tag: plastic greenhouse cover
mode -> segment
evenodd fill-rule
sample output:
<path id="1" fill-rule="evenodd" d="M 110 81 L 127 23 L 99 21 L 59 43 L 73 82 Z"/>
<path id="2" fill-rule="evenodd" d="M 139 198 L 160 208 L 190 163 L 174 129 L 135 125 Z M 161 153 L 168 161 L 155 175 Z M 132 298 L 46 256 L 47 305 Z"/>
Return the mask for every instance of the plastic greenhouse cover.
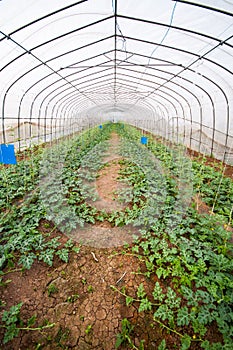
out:
<path id="1" fill-rule="evenodd" d="M 233 52 L 233 2 L 229 0 L 190 1 L 182 0 L 82 0 L 76 1 L 48 0 L 1 0 L 0 5 L 0 95 L 1 114 L 0 133 L 1 143 L 14 142 L 8 131 L 16 126 L 21 138 L 33 137 L 39 134 L 52 134 L 56 129 L 59 136 L 61 128 L 67 133 L 84 125 L 102 122 L 106 120 L 124 120 L 162 134 L 166 137 L 175 133 L 183 137 L 183 141 L 191 145 L 205 143 L 209 152 L 216 151 L 219 146 L 231 156 L 233 139 L 233 96 L 232 92 Z M 30 124 L 30 132 L 24 129 Z"/>

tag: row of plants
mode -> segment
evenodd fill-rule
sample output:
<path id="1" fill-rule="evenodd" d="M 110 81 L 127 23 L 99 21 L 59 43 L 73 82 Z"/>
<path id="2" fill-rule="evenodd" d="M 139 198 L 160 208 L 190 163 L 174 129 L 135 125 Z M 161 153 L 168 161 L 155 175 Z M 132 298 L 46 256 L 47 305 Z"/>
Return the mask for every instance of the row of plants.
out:
<path id="1" fill-rule="evenodd" d="M 216 170 L 212 167 L 204 164 L 206 158 L 203 158 L 200 162 L 196 161 L 192 161 L 193 167 L 194 178 L 193 182 L 197 193 L 200 194 L 201 198 L 210 208 L 212 212 L 222 215 L 227 218 L 229 224 L 232 225 L 233 221 L 233 181 L 228 177 L 224 176 L 224 166 L 221 172 Z"/>
<path id="2" fill-rule="evenodd" d="M 161 174 L 157 173 L 157 169 L 154 163 L 154 156 L 143 147 L 139 147 L 137 143 L 128 141 L 126 135 L 122 140 L 119 155 L 122 157 L 118 161 L 121 167 L 118 180 L 125 185 L 116 194 L 120 202 L 125 202 L 127 205 L 124 210 L 109 211 L 103 210 L 96 210 L 94 201 L 98 200 L 98 195 L 95 190 L 95 182 L 101 169 L 108 166 L 105 162 L 106 153 L 109 146 L 108 141 L 109 132 L 113 130 L 118 131 L 117 125 L 107 125 L 101 132 L 100 142 L 94 145 L 83 155 L 81 154 L 77 155 L 77 149 L 70 147 L 68 153 L 62 144 L 58 152 L 52 154 L 52 157 L 48 152 L 48 159 L 45 158 L 44 165 L 41 172 L 40 185 L 40 192 L 45 206 L 48 219 L 56 223 L 60 230 L 66 233 L 70 232 L 79 226 L 83 227 L 87 223 L 94 224 L 99 221 L 108 221 L 114 226 L 121 226 L 138 222 L 138 225 L 142 225 L 143 220 L 146 222 L 149 218 L 145 211 L 151 212 L 150 217 L 154 215 L 153 207 L 156 207 L 155 201 L 161 201 L 161 195 L 164 190 L 164 185 L 161 181 Z M 160 189 L 158 186 L 158 178 L 160 178 Z"/>
<path id="3" fill-rule="evenodd" d="M 182 350 L 190 348 L 192 342 L 200 342 L 200 347 L 206 349 L 231 349 L 233 332 L 233 314 L 232 310 L 233 298 L 233 283 L 232 272 L 233 268 L 232 255 L 232 247 L 229 243 L 230 234 L 224 228 L 218 218 L 198 215 L 194 209 L 190 209 L 178 225 L 175 219 L 173 226 L 171 222 L 174 217 L 169 217 L 169 223 L 165 218 L 157 220 L 157 225 L 152 227 L 148 232 L 143 234 L 142 239 L 137 239 L 133 245 L 132 250 L 128 250 L 126 254 L 133 255 L 141 261 L 141 270 L 136 272 L 146 277 L 145 281 L 138 286 L 136 295 L 127 293 L 127 286 L 119 290 L 113 286 L 111 287 L 125 297 L 126 303 L 129 307 L 133 304 L 137 305 L 139 312 L 148 312 L 152 317 L 154 322 L 163 328 L 180 336 Z M 216 323 L 224 343 L 211 344 L 205 337 L 210 326 Z M 154 285 L 152 292 L 145 292 L 147 279 L 157 280 Z"/>
<path id="4" fill-rule="evenodd" d="M 53 217 L 49 221 L 50 207 L 54 207 L 57 202 L 60 209 L 66 192 L 62 192 L 68 172 L 72 173 L 72 159 L 80 165 L 83 157 L 97 144 L 107 137 L 107 131 L 100 134 L 98 129 L 94 128 L 85 132 L 71 140 L 66 140 L 51 147 L 37 147 L 36 152 L 30 151 L 31 158 L 28 160 L 28 151 L 24 152 L 24 157 L 20 154 L 21 161 L 16 165 L 8 167 L 2 165 L 0 169 L 1 175 L 4 180 L 0 186 L 0 201 L 2 210 L 0 214 L 0 287 L 10 284 L 10 280 L 4 278 L 9 272 L 20 271 L 31 268 L 35 260 L 42 261 L 52 268 L 55 257 L 68 264 L 70 251 L 78 254 L 81 248 L 69 238 L 65 243 L 61 243 L 59 235 L 52 236 L 55 230 L 62 227 Z M 42 331 L 55 325 L 48 322 L 38 326 L 35 314 L 26 321 L 22 320 L 21 314 L 22 302 L 12 306 L 9 310 L 1 299 L 0 306 L 3 309 L 0 328 L 5 329 L 3 344 L 7 343 L 15 337 L 22 331 Z M 44 183 L 45 169 L 48 170 L 47 174 L 52 180 L 49 185 L 47 193 L 44 192 Z M 62 194 L 62 200 L 54 201 L 52 194 L 53 189 L 56 195 Z M 61 176 L 61 184 L 59 177 L 53 175 L 58 175 L 57 169 L 62 169 Z M 65 167 L 65 161 L 71 165 L 69 169 Z M 58 182 L 58 186 L 54 187 L 53 179 Z M 64 225 L 67 219 L 66 213 L 62 213 L 65 218 Z"/>
<path id="5" fill-rule="evenodd" d="M 119 289 L 112 285 L 113 290 L 125 297 L 126 306 L 137 305 L 139 313 L 144 312 L 151 316 L 152 326 L 159 326 L 169 333 L 176 335 L 179 339 L 175 345 L 182 350 L 191 349 L 193 344 L 200 343 L 199 348 L 208 349 L 231 349 L 233 344 L 232 340 L 233 332 L 233 279 L 232 275 L 233 267 L 233 252 L 232 245 L 229 241 L 232 233 L 226 230 L 229 220 L 229 214 L 220 210 L 222 206 L 232 203 L 231 191 L 233 182 L 217 173 L 213 168 L 207 167 L 200 173 L 195 171 L 196 162 L 186 161 L 180 147 L 176 147 L 172 150 L 162 144 L 157 144 L 150 140 L 148 147 L 161 162 L 161 175 L 164 167 L 164 178 L 172 181 L 164 183 L 164 179 L 158 178 L 157 186 L 152 186 L 159 189 L 159 195 L 162 195 L 160 187 L 162 182 L 165 200 L 160 200 L 159 205 L 160 210 L 159 215 L 151 216 L 147 230 L 143 229 L 141 238 L 136 238 L 132 248 L 124 249 L 124 254 L 132 255 L 138 258 L 141 264 L 141 270 L 134 272 L 145 277 L 143 282 L 137 286 L 135 294 L 125 286 Z M 199 177 L 203 174 L 202 183 L 205 184 L 205 177 L 210 177 L 211 198 L 216 203 L 214 215 L 200 215 L 191 204 L 181 212 L 182 205 L 179 201 L 179 190 L 185 189 L 185 193 L 194 195 L 196 191 L 201 193 L 204 202 L 205 198 L 204 186 L 197 186 L 197 173 Z M 129 333 L 133 333 L 131 326 L 124 320 L 123 332 L 118 337 L 117 347 L 124 342 L 134 349 L 138 348 L 133 343 Z M 214 325 L 222 340 L 221 342 L 213 342 L 207 333 Z M 126 131 L 130 139 L 138 139 L 140 134 L 137 130 L 132 130 L 129 126 Z M 228 195 L 220 201 L 219 184 L 223 184 Z M 181 176 L 183 172 L 189 180 L 193 179 L 193 190 Z M 166 336 L 158 346 L 158 349 L 166 349 Z M 148 291 L 147 284 L 149 280 L 156 280 L 152 289 Z M 142 340 L 138 349 L 144 349 Z M 144 162 L 139 158 L 137 162 Z"/>
<path id="6" fill-rule="evenodd" d="M 173 144 L 169 143 L 165 144 L 154 140 L 153 135 L 147 135 L 148 139 L 148 148 L 164 166 L 169 172 L 169 176 L 180 178 L 182 175 L 182 182 L 185 177 L 192 183 L 194 193 L 199 194 L 203 202 L 207 204 L 212 212 L 226 217 L 230 225 L 232 225 L 233 197 L 233 181 L 228 177 L 224 176 L 224 164 L 218 166 L 219 170 L 217 170 L 215 166 L 206 165 L 206 158 L 202 157 L 198 160 L 191 160 L 186 154 L 186 148 L 182 145 Z M 124 126 L 126 127 L 120 131 L 125 133 L 128 137 L 137 142 L 140 138 L 142 132 L 130 126 Z"/>
<path id="7" fill-rule="evenodd" d="M 63 202 L 59 201 L 59 193 L 63 201 L 63 186 L 54 187 L 58 179 L 52 177 L 56 173 L 55 169 L 60 166 L 58 155 L 65 150 L 65 155 L 67 152 L 67 148 L 76 150 L 77 158 L 81 159 L 82 153 L 85 155 L 88 148 L 91 148 L 91 143 L 97 143 L 102 136 L 100 136 L 96 128 L 83 134 L 74 140 L 69 140 L 57 145 L 52 148 L 45 149 L 34 156 L 29 168 L 29 160 L 24 160 L 11 168 L 2 168 L 1 172 L 6 179 L 6 184 L 8 184 L 8 190 L 7 201 L 4 195 L 5 182 L 1 190 L 1 198 L 5 206 L 0 215 L 0 239 L 1 243 L 0 250 L 0 269 L 6 266 L 13 267 L 16 254 L 17 256 L 17 263 L 28 270 L 32 265 L 35 259 L 42 260 L 51 266 L 55 255 L 59 256 L 64 261 L 68 261 L 68 253 L 66 247 L 61 249 L 58 238 L 49 239 L 53 232 L 58 226 L 59 223 L 54 220 L 47 224 L 51 228 L 51 232 L 45 235 L 39 229 L 40 224 L 45 218 L 49 220 L 50 208 L 45 204 L 49 202 L 54 211 L 56 207 L 56 201 L 49 190 L 56 191 L 55 195 L 58 196 L 58 209 L 60 209 Z M 35 174 L 30 179 L 31 187 L 31 191 L 27 192 L 29 187 L 24 185 L 22 193 L 14 192 L 18 184 L 17 175 L 21 178 L 28 177 L 28 173 Z M 52 180 L 46 194 L 44 191 L 43 184 L 43 169 L 49 169 L 49 176 Z M 63 213 L 64 225 L 67 219 L 66 213 Z M 20 171 L 25 168 L 29 169 L 26 173 Z M 44 200 L 43 195 L 46 196 L 47 201 Z M 48 153 L 51 157 L 49 162 Z M 50 203 L 51 197 L 54 202 Z M 63 212 L 67 209 L 65 205 Z M 12 179 L 12 174 L 16 175 Z M 22 178 L 20 181 L 25 182 Z"/>

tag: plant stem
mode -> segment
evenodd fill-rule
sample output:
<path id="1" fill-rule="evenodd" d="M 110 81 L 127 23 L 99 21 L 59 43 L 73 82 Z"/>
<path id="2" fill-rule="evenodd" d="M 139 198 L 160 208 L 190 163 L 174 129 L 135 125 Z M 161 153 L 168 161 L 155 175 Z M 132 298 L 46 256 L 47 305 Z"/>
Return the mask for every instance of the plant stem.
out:
<path id="1" fill-rule="evenodd" d="M 178 335 L 182 338 L 185 336 L 175 330 L 170 328 L 171 327 L 166 326 L 165 324 L 158 320 L 154 318 L 154 321 L 161 325 L 161 326 L 174 333 Z M 191 339 L 191 341 L 202 341 L 204 340 L 200 338 L 198 339 Z"/>
<path id="2" fill-rule="evenodd" d="M 6 275 L 10 273 L 18 272 L 22 272 L 23 270 L 23 268 L 19 268 L 21 269 L 17 269 L 9 270 L 5 272 L 2 272 L 1 270 L 0 276 Z"/>
<path id="3" fill-rule="evenodd" d="M 55 323 L 51 323 L 53 324 L 49 324 L 47 325 L 34 328 L 28 327 L 20 327 L 16 329 L 20 330 L 33 331 L 42 331 L 40 330 L 51 328 L 55 326 Z M 2 325 L 0 325 L 0 328 L 8 328 L 8 326 Z"/>
<path id="4" fill-rule="evenodd" d="M 26 327 L 18 328 L 19 330 L 23 330 L 36 331 L 40 331 L 46 329 L 51 328 L 55 326 L 55 323 L 51 323 L 53 324 L 49 324 L 44 326 L 34 328 Z"/>
<path id="5" fill-rule="evenodd" d="M 110 287 L 112 290 L 117 292 L 126 298 L 127 297 L 131 297 L 129 296 L 125 293 L 119 290 L 119 289 L 112 285 L 110 285 Z M 133 300 L 132 301 L 136 302 L 140 302 L 144 299 L 136 299 L 132 297 Z M 157 304 L 153 303 L 151 303 L 151 305 L 156 306 L 160 306 L 161 304 L 162 303 Z"/>

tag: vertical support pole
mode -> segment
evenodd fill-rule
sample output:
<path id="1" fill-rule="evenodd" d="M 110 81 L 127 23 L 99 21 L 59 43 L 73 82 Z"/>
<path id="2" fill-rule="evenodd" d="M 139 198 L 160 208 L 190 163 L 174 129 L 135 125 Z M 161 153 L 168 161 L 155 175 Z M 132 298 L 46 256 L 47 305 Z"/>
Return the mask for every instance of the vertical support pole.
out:
<path id="1" fill-rule="evenodd" d="M 116 64 L 117 58 L 117 0 L 113 0 L 115 1 L 114 11 L 115 21 L 115 36 L 114 53 L 114 105 L 116 105 L 116 66 L 117 62 Z"/>

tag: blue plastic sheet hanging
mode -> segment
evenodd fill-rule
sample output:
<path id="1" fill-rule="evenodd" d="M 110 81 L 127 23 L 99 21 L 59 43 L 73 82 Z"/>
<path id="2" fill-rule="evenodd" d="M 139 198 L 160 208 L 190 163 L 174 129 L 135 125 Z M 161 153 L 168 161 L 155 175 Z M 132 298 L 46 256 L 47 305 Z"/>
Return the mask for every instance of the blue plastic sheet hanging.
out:
<path id="1" fill-rule="evenodd" d="M 148 141 L 148 138 L 144 136 L 142 137 L 141 138 L 141 144 L 146 145 Z"/>
<path id="2" fill-rule="evenodd" d="M 14 147 L 14 145 L 10 145 L 2 144 L 0 146 L 0 163 L 7 164 L 17 164 Z"/>

